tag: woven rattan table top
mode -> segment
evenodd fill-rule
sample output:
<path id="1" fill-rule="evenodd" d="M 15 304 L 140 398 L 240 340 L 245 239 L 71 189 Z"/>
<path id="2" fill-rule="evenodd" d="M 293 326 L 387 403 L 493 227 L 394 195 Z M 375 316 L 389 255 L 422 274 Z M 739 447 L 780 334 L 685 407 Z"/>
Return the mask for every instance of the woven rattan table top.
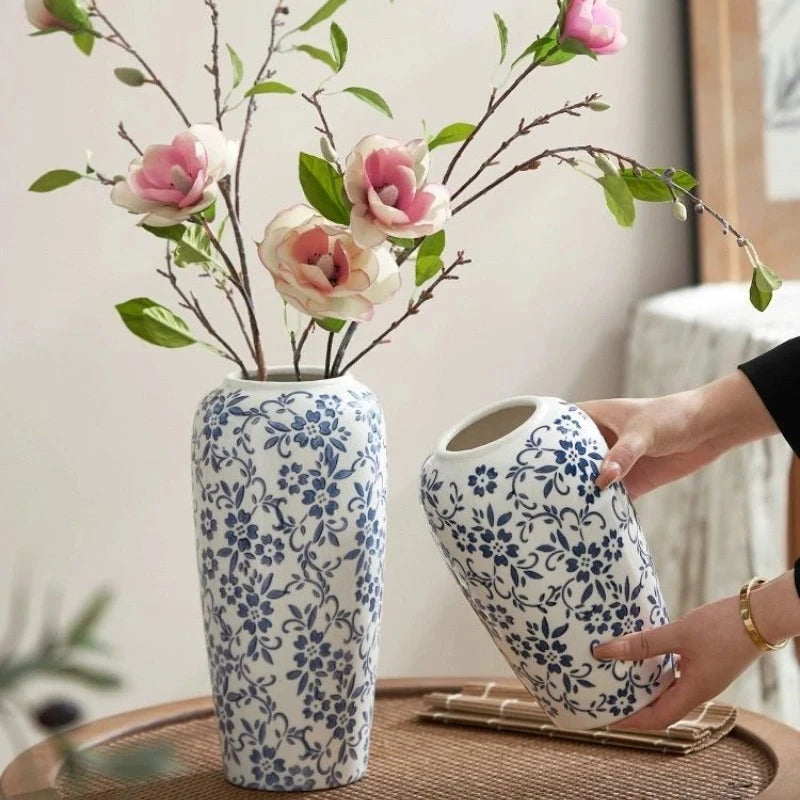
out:
<path id="1" fill-rule="evenodd" d="M 729 737 L 705 751 L 683 757 L 547 739 L 524 734 L 505 733 L 419 722 L 415 713 L 422 708 L 421 694 L 434 687 L 447 690 L 457 689 L 455 682 L 408 682 L 387 682 L 379 689 L 368 776 L 359 782 L 329 795 L 339 800 L 528 800 L 559 798 L 638 800 L 645 798 L 694 798 L 728 800 L 760 796 L 765 791 L 774 800 L 800 797 L 800 733 L 755 715 L 742 714 L 743 721 Z M 89 739 L 105 741 L 100 747 L 118 749 L 144 743 L 169 742 L 177 752 L 181 769 L 175 776 L 123 786 L 101 776 L 88 776 L 80 784 L 61 776 L 22 786 L 18 765 L 11 764 L 0 785 L 10 799 L 43 800 L 86 798 L 93 800 L 243 800 L 248 797 L 295 798 L 308 795 L 251 792 L 229 786 L 221 776 L 217 732 L 207 700 L 182 705 L 146 710 L 103 734 L 97 729 Z M 55 785 L 44 794 L 10 794 L 17 788 L 39 789 Z M 29 758 L 29 769 L 37 767 Z"/>

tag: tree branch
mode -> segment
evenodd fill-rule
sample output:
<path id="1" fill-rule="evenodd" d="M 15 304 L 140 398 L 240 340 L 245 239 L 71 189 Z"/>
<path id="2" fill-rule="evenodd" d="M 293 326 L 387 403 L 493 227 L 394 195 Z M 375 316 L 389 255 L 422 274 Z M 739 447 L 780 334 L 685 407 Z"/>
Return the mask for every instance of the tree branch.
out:
<path id="1" fill-rule="evenodd" d="M 171 254 L 167 244 L 165 257 L 166 265 L 166 271 L 160 269 L 156 272 L 167 279 L 182 301 L 182 306 L 193 313 L 203 327 L 224 349 L 223 356 L 237 364 L 242 371 L 242 375 L 246 377 L 247 371 L 243 361 L 228 343 L 214 328 L 203 311 L 198 300 L 191 292 L 187 295 L 180 287 L 174 273 Z"/>
<path id="2" fill-rule="evenodd" d="M 597 101 L 600 97 L 600 93 L 593 93 L 580 102 L 566 104 L 561 108 L 540 116 L 527 124 L 523 118 L 514 134 L 513 134 L 504 141 L 456 191 L 451 194 L 451 200 L 455 199 L 460 195 L 480 177 L 487 168 L 496 165 L 497 160 L 508 147 L 516 140 L 529 134 L 534 128 L 549 124 L 551 120 L 561 115 L 580 116 L 580 111 L 588 108 L 590 104 Z"/>
<path id="3" fill-rule="evenodd" d="M 418 313 L 423 304 L 433 298 L 434 290 L 444 281 L 457 279 L 451 273 L 459 266 L 471 263 L 470 259 L 465 258 L 464 251 L 459 251 L 456 258 L 450 266 L 443 270 L 429 286 L 421 291 L 416 301 L 409 303 L 407 310 L 365 348 L 341 368 L 341 372 L 334 370 L 333 376 L 347 373 L 350 369 L 376 347 L 382 344 L 388 343 L 387 337 L 393 333 L 405 320 Z"/>
<path id="4" fill-rule="evenodd" d="M 210 10 L 212 29 L 212 43 L 211 48 L 212 62 L 211 66 L 206 65 L 206 70 L 213 76 L 214 93 L 215 115 L 218 127 L 222 129 L 222 117 L 223 113 L 221 99 L 219 60 L 219 13 L 215 0 L 204 0 L 205 4 Z"/>
<path id="5" fill-rule="evenodd" d="M 141 149 L 132 138 L 127 131 L 122 121 L 119 121 L 117 132 L 119 137 L 131 145 L 132 148 L 136 151 L 139 156 L 143 156 L 143 152 Z"/>
<path id="6" fill-rule="evenodd" d="M 333 152 L 337 152 L 335 140 L 325 115 L 321 104 L 319 101 L 319 96 L 324 93 L 322 89 L 318 89 L 312 95 L 302 94 L 302 97 L 315 108 L 320 119 L 322 127 L 315 129 L 325 136 Z M 344 172 L 337 157 L 335 164 L 340 173 Z"/>
<path id="7" fill-rule="evenodd" d="M 240 215 L 240 195 L 241 173 L 246 143 L 252 124 L 252 119 L 256 106 L 256 96 L 251 96 L 247 105 L 243 132 L 240 141 L 233 186 L 236 216 Z M 284 0 L 278 0 L 271 17 L 270 26 L 270 37 L 266 56 L 254 80 L 254 84 L 261 82 L 266 75 L 275 50 L 277 30 L 282 24 L 280 16 L 288 13 Z"/>
<path id="8" fill-rule="evenodd" d="M 302 352 L 308 337 L 315 327 L 315 320 L 311 319 L 293 348 L 293 363 L 296 377 L 299 382 L 302 378 L 301 371 L 301 364 Z"/>
<path id="9" fill-rule="evenodd" d="M 140 64 L 152 81 L 168 99 L 187 127 L 191 125 L 190 120 L 184 112 L 177 100 L 146 61 L 126 39 L 120 31 L 110 20 L 98 6 L 97 0 L 90 0 L 89 9 L 90 13 L 102 20 L 112 33 L 111 35 L 103 34 L 98 34 L 102 39 L 123 49 Z"/>

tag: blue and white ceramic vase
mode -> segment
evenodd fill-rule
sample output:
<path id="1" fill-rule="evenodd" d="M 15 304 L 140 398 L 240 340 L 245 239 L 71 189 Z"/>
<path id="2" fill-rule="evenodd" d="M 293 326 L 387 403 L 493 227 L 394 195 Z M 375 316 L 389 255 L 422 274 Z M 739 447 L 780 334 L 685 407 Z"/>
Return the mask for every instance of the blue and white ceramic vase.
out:
<path id="1" fill-rule="evenodd" d="M 295 382 L 291 370 L 276 370 L 265 383 L 230 377 L 203 399 L 195 417 L 192 441 L 193 489 L 202 603 L 214 701 L 219 723 L 225 776 L 232 784 L 255 789 L 281 791 L 331 788 L 357 781 L 366 771 L 373 707 L 384 573 L 386 486 L 385 432 L 382 411 L 374 394 L 350 376 Z"/>
<path id="2" fill-rule="evenodd" d="M 659 657 L 636 663 L 600 662 L 592 656 L 592 645 L 612 637 L 667 623 L 668 619 L 655 571 L 633 505 L 620 484 L 601 492 L 593 484 L 607 447 L 595 424 L 575 405 L 547 397 L 525 397 L 504 401 L 475 414 L 445 434 L 422 469 L 421 498 L 437 543 L 463 592 L 522 683 L 534 694 L 556 726 L 589 730 L 624 718 L 650 703 L 673 681 L 673 656 Z"/>

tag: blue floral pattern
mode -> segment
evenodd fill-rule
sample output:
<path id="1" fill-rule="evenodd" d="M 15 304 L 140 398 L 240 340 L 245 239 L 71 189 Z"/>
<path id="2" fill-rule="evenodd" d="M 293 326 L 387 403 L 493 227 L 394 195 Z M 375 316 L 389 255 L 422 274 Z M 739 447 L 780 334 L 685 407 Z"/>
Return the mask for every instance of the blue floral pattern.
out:
<path id="1" fill-rule="evenodd" d="M 280 791 L 312 790 L 341 786 L 362 777 L 366 769 L 372 714 L 383 587 L 386 516 L 385 432 L 382 412 L 374 395 L 349 377 L 326 383 L 324 393 L 310 383 L 293 392 L 278 384 L 247 384 L 231 380 L 207 396 L 198 408 L 192 438 L 193 476 L 198 561 L 208 654 L 226 778 L 242 787 Z"/>
<path id="2" fill-rule="evenodd" d="M 567 727 L 596 727 L 632 713 L 649 702 L 671 679 L 672 655 L 635 663 L 597 662 L 590 650 L 599 641 L 666 622 L 668 618 L 653 566 L 632 503 L 619 485 L 600 493 L 593 484 L 606 450 L 596 426 L 574 405 L 544 397 L 545 411 L 513 434 L 518 445 L 481 454 L 480 463 L 471 463 L 467 452 L 459 460 L 430 458 L 423 467 L 420 495 L 436 541 L 457 582 L 517 675 L 535 694 L 555 723 Z"/>

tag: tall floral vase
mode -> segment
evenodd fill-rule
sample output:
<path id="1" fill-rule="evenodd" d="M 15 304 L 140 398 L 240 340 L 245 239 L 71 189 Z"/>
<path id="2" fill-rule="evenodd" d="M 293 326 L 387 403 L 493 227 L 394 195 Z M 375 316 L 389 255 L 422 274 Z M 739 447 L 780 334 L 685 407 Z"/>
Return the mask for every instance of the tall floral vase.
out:
<path id="1" fill-rule="evenodd" d="M 668 619 L 654 566 L 630 498 L 620 484 L 599 492 L 594 481 L 607 449 L 598 428 L 578 407 L 552 397 L 521 397 L 498 403 L 474 414 L 447 432 L 424 464 L 420 494 L 435 538 L 458 584 L 522 683 L 535 695 L 553 722 L 561 728 L 590 729 L 626 718 L 654 700 L 670 685 L 674 676 L 672 655 L 659 656 L 635 663 L 597 661 L 592 652 L 595 643 L 666 623 Z"/>
<path id="2" fill-rule="evenodd" d="M 302 382 L 295 382 L 292 370 L 275 370 L 264 383 L 231 376 L 202 400 L 193 422 L 192 461 L 197 553 L 207 648 L 226 777 L 232 784 L 260 790 L 311 790 L 341 786 L 357 780 L 366 772 L 373 709 L 384 572 L 386 485 L 385 435 L 382 411 L 374 394 L 348 375 L 324 381 L 319 371 L 308 372 Z"/>

